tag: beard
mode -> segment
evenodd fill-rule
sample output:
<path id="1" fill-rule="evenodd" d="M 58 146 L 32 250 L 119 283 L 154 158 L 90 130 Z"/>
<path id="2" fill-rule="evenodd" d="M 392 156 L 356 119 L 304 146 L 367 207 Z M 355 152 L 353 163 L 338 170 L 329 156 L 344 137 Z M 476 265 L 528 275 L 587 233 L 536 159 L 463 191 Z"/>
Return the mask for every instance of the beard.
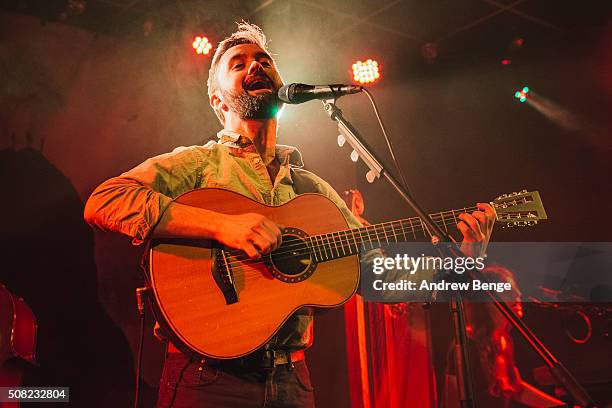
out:
<path id="1" fill-rule="evenodd" d="M 225 101 L 231 110 L 237 113 L 241 119 L 270 119 L 275 117 L 279 110 L 281 105 L 275 92 L 266 93 L 257 95 L 251 95 L 244 90 L 236 91 L 226 91 L 222 90 L 221 93 Z"/>

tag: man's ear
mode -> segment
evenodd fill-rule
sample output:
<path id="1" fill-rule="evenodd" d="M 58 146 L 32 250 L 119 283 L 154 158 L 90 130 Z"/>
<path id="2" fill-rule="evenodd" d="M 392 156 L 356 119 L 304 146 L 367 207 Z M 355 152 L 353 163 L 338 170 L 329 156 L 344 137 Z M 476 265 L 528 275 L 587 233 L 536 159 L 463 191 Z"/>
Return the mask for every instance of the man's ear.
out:
<path id="1" fill-rule="evenodd" d="M 210 97 L 210 105 L 215 111 L 217 110 L 221 110 L 225 112 L 226 112 L 230 109 L 227 105 L 216 92 Z"/>
<path id="2" fill-rule="evenodd" d="M 209 98 L 210 106 L 212 107 L 213 111 L 219 120 L 223 127 L 225 125 L 225 112 L 229 112 L 229 108 L 227 105 L 216 92 Z"/>

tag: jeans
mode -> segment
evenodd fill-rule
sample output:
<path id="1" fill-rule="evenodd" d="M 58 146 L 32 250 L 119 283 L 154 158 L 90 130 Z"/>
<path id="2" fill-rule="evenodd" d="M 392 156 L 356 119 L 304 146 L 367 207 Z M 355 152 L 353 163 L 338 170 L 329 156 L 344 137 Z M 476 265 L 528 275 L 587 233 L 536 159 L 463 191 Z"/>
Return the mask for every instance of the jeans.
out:
<path id="1" fill-rule="evenodd" d="M 240 367 L 210 366 L 195 358 L 191 358 L 181 353 L 168 353 L 164 366 L 160 386 L 157 408 L 191 408 L 196 407 L 243 408 L 314 408 L 314 394 L 308 369 L 304 361 L 295 362 L 293 368 L 289 365 L 282 365 L 269 370 L 257 370 Z"/>

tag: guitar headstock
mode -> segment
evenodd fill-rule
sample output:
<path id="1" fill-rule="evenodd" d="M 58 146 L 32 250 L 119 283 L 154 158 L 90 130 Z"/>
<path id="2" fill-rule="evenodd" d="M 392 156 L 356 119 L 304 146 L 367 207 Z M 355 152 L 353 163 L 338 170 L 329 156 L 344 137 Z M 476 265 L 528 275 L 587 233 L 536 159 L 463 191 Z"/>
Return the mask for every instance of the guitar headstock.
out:
<path id="1" fill-rule="evenodd" d="M 491 204 L 495 209 L 497 213 L 497 222 L 504 224 L 504 227 L 532 226 L 538 223 L 538 221 L 548 219 L 545 211 L 538 191 L 531 191 L 523 190 L 521 191 L 502 195 L 493 200 Z"/>

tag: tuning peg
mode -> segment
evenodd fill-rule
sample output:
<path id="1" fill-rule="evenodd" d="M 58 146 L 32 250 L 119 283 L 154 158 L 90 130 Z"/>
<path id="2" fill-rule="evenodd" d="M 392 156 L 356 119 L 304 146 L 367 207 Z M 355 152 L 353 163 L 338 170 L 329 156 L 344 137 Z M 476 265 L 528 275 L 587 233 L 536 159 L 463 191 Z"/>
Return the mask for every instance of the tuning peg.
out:
<path id="1" fill-rule="evenodd" d="M 337 140 L 337 141 L 339 147 L 343 147 L 346 142 L 346 140 L 344 136 L 342 135 L 338 135 Z"/>
<path id="2" fill-rule="evenodd" d="M 373 183 L 376 177 L 376 173 L 375 175 L 374 171 L 371 170 L 366 173 L 366 179 L 369 183 Z"/>
<path id="3" fill-rule="evenodd" d="M 521 194 L 525 194 L 529 192 L 525 189 L 524 189 L 520 191 Z"/>
<path id="4" fill-rule="evenodd" d="M 353 162 L 357 162 L 359 158 L 359 154 L 354 150 L 353 150 L 350 155 L 350 157 Z"/>

